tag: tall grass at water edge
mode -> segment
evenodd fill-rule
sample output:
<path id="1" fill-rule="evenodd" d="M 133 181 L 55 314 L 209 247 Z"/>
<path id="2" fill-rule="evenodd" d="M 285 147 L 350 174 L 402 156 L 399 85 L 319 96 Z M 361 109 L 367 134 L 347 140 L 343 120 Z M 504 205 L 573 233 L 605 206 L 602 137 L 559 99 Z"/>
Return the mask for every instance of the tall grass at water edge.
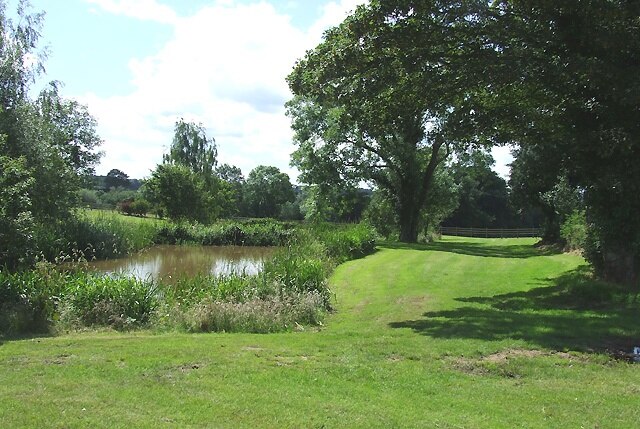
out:
<path id="1" fill-rule="evenodd" d="M 264 246 L 285 246 L 295 234 L 296 224 L 281 222 L 268 219 L 261 220 L 227 221 L 221 221 L 211 225 L 205 225 L 185 223 L 165 223 L 158 231 L 156 242 L 163 244 L 185 244 L 216 245 L 220 246 L 229 245 Z"/>
<path id="2" fill-rule="evenodd" d="M 41 229 L 38 233 L 37 241 L 42 260 L 57 263 L 72 261 L 115 258 L 123 256 L 140 250 L 155 244 L 158 233 L 164 222 L 156 219 L 149 219 L 129 218 L 106 211 L 78 211 L 74 216 Z"/>
<path id="3" fill-rule="evenodd" d="M 262 246 L 285 246 L 295 235 L 296 224 L 268 220 L 221 221 L 212 225 L 203 225 L 195 223 L 177 223 L 151 218 L 142 218 L 126 216 L 113 212 L 97 210 L 79 210 L 73 216 L 40 229 L 37 233 L 39 259 L 55 263 L 114 258 L 125 256 L 156 244 L 231 245 Z"/>
<path id="4" fill-rule="evenodd" d="M 287 243 L 265 266 L 263 272 L 257 275 L 203 276 L 181 280 L 171 285 L 149 279 L 145 280 L 105 277 L 81 271 L 61 272 L 44 263 L 34 270 L 20 273 L 0 272 L 0 295 L 1 299 L 0 333 L 11 335 L 30 332 L 43 332 L 101 326 L 123 329 L 146 327 L 192 331 L 234 331 L 267 332 L 280 331 L 307 324 L 318 324 L 325 312 L 331 308 L 331 294 L 326 280 L 337 264 L 373 251 L 374 231 L 366 226 L 355 225 L 331 229 L 327 226 L 297 227 L 262 222 L 251 224 L 243 233 L 261 228 L 269 234 L 269 239 L 289 237 Z M 108 227 L 124 234 L 134 223 L 127 221 L 96 217 L 86 222 L 96 238 L 114 239 L 92 249 L 104 249 L 126 245 L 133 249 L 137 245 L 153 241 L 153 234 L 167 228 L 167 223 L 154 223 L 145 228 L 142 223 L 135 228 L 142 231 L 134 241 L 117 243 L 118 234 L 106 235 L 98 233 Z M 220 232 L 227 234 L 230 227 L 193 229 L 191 237 L 211 237 Z"/>

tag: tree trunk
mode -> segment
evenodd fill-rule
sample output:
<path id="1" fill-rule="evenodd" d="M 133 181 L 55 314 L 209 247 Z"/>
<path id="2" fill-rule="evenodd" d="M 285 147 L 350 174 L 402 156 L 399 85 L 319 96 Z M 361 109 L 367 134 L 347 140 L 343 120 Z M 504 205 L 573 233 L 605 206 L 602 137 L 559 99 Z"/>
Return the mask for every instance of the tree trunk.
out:
<path id="1" fill-rule="evenodd" d="M 414 207 L 410 204 L 403 205 L 401 201 L 401 206 L 399 215 L 400 233 L 399 241 L 406 243 L 413 243 L 417 242 L 419 230 L 419 218 L 420 206 Z"/>
<path id="2" fill-rule="evenodd" d="M 424 202 L 421 198 L 421 194 L 419 186 L 419 182 L 411 178 L 406 178 L 401 183 L 398 198 L 398 213 L 400 230 L 400 234 L 399 238 L 400 242 L 409 243 L 413 243 L 417 242 L 420 222 L 420 212 Z"/>
<path id="3" fill-rule="evenodd" d="M 443 142 L 435 142 L 431 149 L 431 156 L 425 170 L 421 170 L 414 158 L 406 170 L 406 175 L 402 178 L 399 191 L 399 204 L 400 242 L 409 243 L 416 243 L 418 239 L 421 211 L 425 203 L 437 165 L 444 159 L 439 157 L 438 153 Z"/>

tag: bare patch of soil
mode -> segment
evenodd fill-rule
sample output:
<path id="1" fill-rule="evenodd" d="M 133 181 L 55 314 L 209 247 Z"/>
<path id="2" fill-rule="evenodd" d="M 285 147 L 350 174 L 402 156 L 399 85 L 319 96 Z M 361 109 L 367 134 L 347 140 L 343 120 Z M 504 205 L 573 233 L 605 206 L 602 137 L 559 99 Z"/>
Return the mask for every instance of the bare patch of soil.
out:
<path id="1" fill-rule="evenodd" d="M 520 378 L 517 368 L 510 365 L 510 361 L 518 358 L 531 359 L 541 357 L 553 357 L 565 360 L 570 363 L 575 362 L 586 362 L 588 358 L 563 352 L 523 349 L 507 349 L 505 350 L 477 358 L 467 358 L 463 357 L 457 358 L 452 361 L 452 367 L 457 370 L 470 374 L 481 375 L 496 375 L 508 378 Z"/>

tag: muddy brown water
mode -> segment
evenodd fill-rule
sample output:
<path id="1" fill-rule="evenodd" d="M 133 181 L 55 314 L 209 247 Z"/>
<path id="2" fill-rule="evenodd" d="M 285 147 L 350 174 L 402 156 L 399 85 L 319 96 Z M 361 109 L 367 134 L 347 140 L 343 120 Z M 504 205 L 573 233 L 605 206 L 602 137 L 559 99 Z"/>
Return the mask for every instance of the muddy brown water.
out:
<path id="1" fill-rule="evenodd" d="M 141 279 L 153 278 L 166 280 L 203 275 L 209 275 L 220 276 L 235 273 L 258 274 L 262 269 L 265 261 L 273 256 L 277 249 L 270 247 L 229 246 L 190 246 L 162 245 L 153 247 L 139 253 L 127 257 L 109 260 L 92 261 L 87 264 L 89 270 L 110 275 L 131 275 Z"/>

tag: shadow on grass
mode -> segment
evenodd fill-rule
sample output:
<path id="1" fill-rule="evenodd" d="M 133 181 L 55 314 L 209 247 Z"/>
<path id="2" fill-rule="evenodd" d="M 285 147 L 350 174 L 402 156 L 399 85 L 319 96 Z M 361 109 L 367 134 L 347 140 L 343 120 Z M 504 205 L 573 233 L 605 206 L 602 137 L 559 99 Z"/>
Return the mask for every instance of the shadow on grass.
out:
<path id="1" fill-rule="evenodd" d="M 547 280 L 549 286 L 537 288 L 526 292 L 517 292 L 489 297 L 458 298 L 458 301 L 475 304 L 450 310 L 425 313 L 422 319 L 401 321 L 389 323 L 392 328 L 410 328 L 419 334 L 435 338 L 465 338 L 492 341 L 508 339 L 524 340 L 542 347 L 559 351 L 570 350 L 586 352 L 607 352 L 628 351 L 640 343 L 640 326 L 637 315 L 640 310 L 638 295 L 634 295 L 613 285 L 592 280 L 583 269 L 578 269 L 551 281 Z"/>
<path id="2" fill-rule="evenodd" d="M 51 338 L 55 336 L 54 334 L 50 333 L 30 333 L 8 334 L 4 334 L 0 333 L 0 347 L 6 343 L 16 341 L 32 340 L 35 341 L 46 338 Z"/>
<path id="3" fill-rule="evenodd" d="M 382 247 L 393 249 L 403 249 L 446 252 L 473 256 L 526 259 L 527 258 L 552 255 L 560 253 L 557 249 L 551 248 L 538 248 L 531 245 L 512 244 L 496 245 L 489 245 L 482 242 L 460 241 L 439 241 L 427 244 L 384 243 L 381 243 Z"/>

